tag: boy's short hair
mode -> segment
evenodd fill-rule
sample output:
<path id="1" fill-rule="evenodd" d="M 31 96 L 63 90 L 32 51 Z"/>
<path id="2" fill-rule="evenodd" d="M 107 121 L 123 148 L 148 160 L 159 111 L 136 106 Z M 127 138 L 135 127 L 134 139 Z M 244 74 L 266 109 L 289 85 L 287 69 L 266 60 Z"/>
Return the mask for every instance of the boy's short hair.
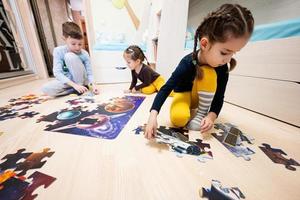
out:
<path id="1" fill-rule="evenodd" d="M 62 24 L 62 32 L 64 37 L 66 38 L 70 37 L 76 39 L 82 39 L 83 37 L 80 27 L 75 23 L 73 22 L 66 22 Z"/>

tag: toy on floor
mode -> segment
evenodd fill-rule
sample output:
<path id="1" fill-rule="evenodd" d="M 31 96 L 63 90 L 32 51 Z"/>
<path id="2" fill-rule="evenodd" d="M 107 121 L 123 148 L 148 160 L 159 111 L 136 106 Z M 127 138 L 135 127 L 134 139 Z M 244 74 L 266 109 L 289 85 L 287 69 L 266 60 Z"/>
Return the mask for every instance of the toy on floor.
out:
<path id="1" fill-rule="evenodd" d="M 10 103 L 9 104 L 2 107 L 0 107 L 0 121 L 8 120 L 9 119 L 13 119 L 17 117 L 22 118 L 20 119 L 31 118 L 35 116 L 36 115 L 40 113 L 33 111 L 27 111 L 22 113 L 21 110 L 24 110 L 33 107 L 34 104 L 40 104 L 43 102 L 47 101 L 49 98 L 50 97 L 44 96 L 39 97 L 33 94 L 29 94 L 21 97 L 20 98 L 12 99 L 9 100 Z"/>
<path id="2" fill-rule="evenodd" d="M 24 153 L 25 149 L 19 149 L 16 153 L 12 154 L 8 154 L 1 159 L 5 161 L 0 164 L 0 199 L 10 200 L 17 199 L 27 200 L 31 200 L 38 196 L 37 194 L 33 194 L 38 187 L 43 186 L 46 188 L 52 184 L 56 179 L 56 178 L 50 176 L 37 171 L 33 172 L 30 176 L 26 176 L 28 170 L 40 168 L 47 162 L 41 160 L 47 157 L 51 157 L 55 152 L 50 152 L 50 148 L 46 148 L 41 152 L 34 153 L 30 152 L 25 152 Z M 25 161 L 19 163 L 19 161 L 25 158 Z"/>
<path id="3" fill-rule="evenodd" d="M 26 157 L 25 161 L 22 162 L 18 164 L 15 170 L 16 171 L 21 171 L 18 175 L 18 176 L 22 176 L 25 175 L 28 170 L 33 169 L 41 168 L 46 162 L 47 161 L 41 161 L 46 157 L 50 157 L 55 153 L 53 152 L 49 152 L 50 150 L 50 148 L 44 148 L 42 152 L 36 153 L 32 153 L 27 157 Z"/>
<path id="4" fill-rule="evenodd" d="M 139 126 L 132 131 L 135 131 L 135 134 L 138 135 L 144 132 L 146 125 L 145 123 L 143 126 Z"/>
<path id="5" fill-rule="evenodd" d="M 274 163 L 282 164 L 285 165 L 286 168 L 293 171 L 296 171 L 296 168 L 292 166 L 300 166 L 300 165 L 298 162 L 291 158 L 289 159 L 285 158 L 283 155 L 287 156 L 287 155 L 284 151 L 280 149 L 272 148 L 269 144 L 263 143 L 261 147 L 260 145 L 259 147 Z"/>
<path id="6" fill-rule="evenodd" d="M 185 154 L 193 155 L 197 156 L 197 160 L 201 162 L 205 162 L 213 158 L 212 152 L 210 150 L 209 152 L 210 146 L 211 145 L 204 143 L 203 143 L 201 139 L 197 139 L 196 141 L 189 141 L 188 135 L 185 135 L 185 133 L 189 133 L 187 129 L 170 127 L 168 128 L 164 126 L 160 126 L 157 130 L 156 138 L 156 142 L 169 145 L 171 149 L 175 152 L 176 152 L 178 157 L 182 157 L 184 153 Z M 142 126 L 139 126 L 135 129 L 134 130 L 136 134 L 141 134 L 139 133 L 144 132 L 145 128 L 146 125 Z"/>
<path id="7" fill-rule="evenodd" d="M 222 186 L 221 182 L 217 180 L 212 180 L 211 187 L 210 189 L 202 188 L 199 192 L 201 197 L 206 198 L 210 200 L 234 200 L 245 199 L 245 198 L 244 194 L 240 191 L 240 189 L 236 187 L 224 188 Z"/>
<path id="8" fill-rule="evenodd" d="M 50 122 L 52 123 L 47 125 L 45 130 L 78 135 L 94 137 L 102 138 L 107 139 L 115 139 L 119 134 L 123 128 L 141 104 L 145 98 L 140 96 L 127 96 L 120 98 L 115 98 L 111 99 L 108 103 L 104 103 L 100 105 L 96 108 L 88 111 L 88 107 L 76 106 L 78 107 L 73 107 L 49 114 L 49 115 L 40 117 L 36 122 Z"/>
<path id="9" fill-rule="evenodd" d="M 215 129 L 218 130 L 223 130 L 220 132 L 211 134 L 220 142 L 232 153 L 237 157 L 242 157 L 247 161 L 251 160 L 250 154 L 251 155 L 255 153 L 251 148 L 244 146 L 243 142 L 245 142 L 249 145 L 253 144 L 253 138 L 251 138 L 241 131 L 235 126 L 229 123 L 224 123 L 226 124 L 215 124 Z"/>

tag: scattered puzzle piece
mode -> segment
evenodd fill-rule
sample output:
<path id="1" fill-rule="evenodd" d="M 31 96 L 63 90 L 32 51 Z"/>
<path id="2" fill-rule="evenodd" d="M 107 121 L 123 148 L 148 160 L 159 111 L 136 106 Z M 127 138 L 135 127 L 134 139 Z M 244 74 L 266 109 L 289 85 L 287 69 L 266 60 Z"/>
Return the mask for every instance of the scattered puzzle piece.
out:
<path id="1" fill-rule="evenodd" d="M 21 199 L 24 195 L 26 189 L 29 185 L 29 183 L 23 180 L 13 177 L 11 177 L 11 178 L 5 181 L 2 185 L 3 189 L 0 190 L 0 199 L 7 200 L 12 200 Z"/>
<path id="2" fill-rule="evenodd" d="M 51 157 L 54 153 L 55 152 L 49 152 L 50 150 L 50 148 L 45 148 L 42 152 L 38 153 L 33 153 L 28 156 L 25 160 L 25 161 L 18 164 L 17 164 L 15 171 L 22 171 L 17 175 L 20 176 L 25 175 L 28 170 L 33 169 L 41 168 L 46 162 L 46 161 L 41 162 L 43 158 L 47 157 Z"/>
<path id="3" fill-rule="evenodd" d="M 23 149 L 19 149 L 15 154 L 7 154 L 4 158 L 3 156 L 2 160 L 6 159 L 6 161 L 0 164 L 0 167 L 1 171 L 5 171 L 7 169 L 13 169 L 17 167 L 17 162 L 23 158 L 26 158 L 31 154 L 33 153 L 31 152 L 22 153 L 25 151 L 24 147 Z"/>
<path id="4" fill-rule="evenodd" d="M 237 157 L 242 157 L 247 161 L 251 160 L 250 154 L 251 155 L 255 153 L 252 149 L 243 145 L 242 142 L 246 142 L 249 144 L 253 144 L 253 138 L 251 138 L 238 129 L 236 126 L 229 123 L 224 123 L 226 124 L 215 124 L 215 129 L 218 130 L 223 130 L 220 132 L 211 134 L 220 142 L 232 153 Z"/>
<path id="5" fill-rule="evenodd" d="M 211 188 L 210 189 L 202 188 L 199 193 L 200 193 L 200 196 L 206 198 L 210 200 L 234 200 L 245 199 L 245 198 L 244 194 L 240 191 L 240 189 L 236 187 L 224 188 L 222 186 L 221 182 L 217 180 L 212 180 Z"/>
<path id="6" fill-rule="evenodd" d="M 9 119 L 13 119 L 17 117 L 19 117 L 22 119 L 27 118 L 31 118 L 40 113 L 33 111 L 29 111 L 22 113 L 19 112 L 22 110 L 24 110 L 29 108 L 33 106 L 33 104 L 40 104 L 43 102 L 47 101 L 49 99 L 46 97 L 39 97 L 33 94 L 29 94 L 31 95 L 26 95 L 19 98 L 9 100 L 10 104 L 0 107 L 0 121 L 8 120 Z"/>
<path id="7" fill-rule="evenodd" d="M 290 170 L 294 171 L 297 169 L 291 165 L 297 166 L 300 166 L 300 165 L 298 162 L 291 158 L 289 159 L 285 158 L 283 155 L 287 156 L 287 155 L 284 151 L 280 149 L 272 148 L 269 144 L 263 143 L 261 147 L 260 145 L 259 148 L 275 163 L 281 164 L 285 165 L 286 168 Z"/>
<path id="8" fill-rule="evenodd" d="M 12 111 L 7 111 L 0 113 L 0 121 L 4 121 L 4 120 L 16 118 L 18 115 L 18 113 L 11 110 Z"/>
<path id="9" fill-rule="evenodd" d="M 20 117 L 21 119 L 30 118 L 31 118 L 40 113 L 33 111 L 30 112 L 26 112 L 21 115 L 17 116 Z"/>
<path id="10" fill-rule="evenodd" d="M 37 197 L 39 195 L 33 193 L 38 187 L 43 186 L 45 187 L 43 188 L 48 188 L 56 179 L 56 178 L 49 176 L 40 172 L 36 171 L 31 175 L 27 178 L 31 179 L 32 177 L 32 183 L 26 188 L 24 196 L 23 195 L 22 200 L 31 200 Z"/>
<path id="11" fill-rule="evenodd" d="M 54 182 L 56 178 L 50 176 L 36 171 L 27 178 L 32 179 L 32 181 L 27 181 L 26 177 L 24 176 L 29 169 L 34 169 L 42 167 L 46 161 L 41 162 L 43 158 L 52 156 L 54 152 L 49 152 L 51 148 L 46 148 L 41 152 L 36 153 L 26 152 L 24 153 L 25 149 L 20 149 L 14 154 L 7 154 L 2 160 L 6 159 L 6 161 L 0 164 L 0 199 L 11 200 L 19 199 L 28 200 L 32 200 L 38 195 L 33 193 L 38 187 L 43 186 L 46 188 Z M 24 158 L 26 158 L 24 162 L 18 163 L 19 159 L 20 160 Z M 16 171 L 22 171 L 17 175 Z"/>
<path id="12" fill-rule="evenodd" d="M 66 103 L 71 104 L 69 105 L 74 106 L 79 105 L 85 103 L 95 103 L 95 98 L 94 100 L 93 96 L 83 96 L 80 98 L 78 98 L 66 101 Z"/>
<path id="13" fill-rule="evenodd" d="M 146 125 L 146 124 L 142 126 L 138 126 L 138 127 L 132 131 L 135 131 L 135 134 L 138 135 L 142 133 L 143 132 L 144 132 Z"/>
<path id="14" fill-rule="evenodd" d="M 5 171 L 5 172 L 0 174 L 0 190 L 4 187 L 1 187 L 1 184 L 12 177 L 14 177 L 16 174 L 14 171 L 9 170 Z"/>

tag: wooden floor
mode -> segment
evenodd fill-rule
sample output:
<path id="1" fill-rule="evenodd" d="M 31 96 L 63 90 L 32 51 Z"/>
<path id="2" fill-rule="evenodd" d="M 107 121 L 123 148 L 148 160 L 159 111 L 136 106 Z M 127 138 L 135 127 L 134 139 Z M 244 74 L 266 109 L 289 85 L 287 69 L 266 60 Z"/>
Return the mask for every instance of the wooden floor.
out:
<path id="1" fill-rule="evenodd" d="M 158 145 L 154 142 L 148 141 L 141 135 L 136 135 L 132 129 L 147 122 L 148 114 L 154 95 L 147 97 L 116 139 L 110 140 L 44 131 L 45 123 L 36 123 L 38 116 L 28 119 L 13 119 L 0 121 L 0 129 L 3 133 L 0 137 L 0 159 L 8 154 L 12 154 L 23 148 L 31 152 L 38 152 L 45 148 L 49 148 L 55 152 L 51 158 L 47 158 L 47 162 L 42 168 L 32 171 L 38 171 L 57 178 L 47 189 L 41 187 L 35 190 L 38 195 L 37 199 L 49 200 L 58 199 L 83 199 L 87 200 L 98 199 L 131 200 L 135 199 L 144 200 L 152 199 L 163 200 L 186 200 L 201 199 L 198 192 L 202 187 L 209 188 L 213 179 L 221 181 L 224 187 L 238 187 L 248 199 L 296 199 L 300 199 L 300 167 L 296 167 L 296 171 L 287 170 L 283 165 L 274 163 L 258 148 L 263 143 L 269 143 L 272 147 L 281 149 L 287 153 L 287 158 L 292 158 L 300 162 L 300 130 L 296 128 L 225 103 L 224 107 L 218 122 L 223 123 L 227 122 L 237 125 L 239 129 L 256 139 L 251 147 L 256 152 L 250 161 L 246 161 L 242 158 L 237 158 L 226 149 L 220 142 L 210 135 L 204 137 L 196 132 L 191 132 L 191 137 L 204 139 L 205 142 L 210 144 L 214 158 L 204 163 L 199 162 L 194 156 L 185 155 L 180 158 L 173 152 L 168 150 L 167 145 Z M 46 81 L 35 81 L 17 86 L 0 90 L 0 106 L 7 104 L 9 99 L 32 93 L 40 94 L 39 88 Z M 127 88 L 129 84 L 100 85 L 100 95 L 96 97 L 97 102 L 104 102 L 113 97 L 123 96 L 122 90 Z M 44 116 L 67 106 L 65 102 L 70 96 L 46 101 L 39 105 L 32 108 Z M 162 109 L 158 118 L 159 125 L 169 125 L 168 111 L 171 99 L 168 99 Z"/>

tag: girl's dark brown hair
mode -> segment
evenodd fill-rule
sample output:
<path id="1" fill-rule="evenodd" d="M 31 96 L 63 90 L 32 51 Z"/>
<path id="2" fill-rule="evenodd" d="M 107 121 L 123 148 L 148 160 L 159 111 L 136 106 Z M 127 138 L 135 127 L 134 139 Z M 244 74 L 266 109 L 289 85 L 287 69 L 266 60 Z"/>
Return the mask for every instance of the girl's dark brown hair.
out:
<path id="1" fill-rule="evenodd" d="M 150 65 L 144 53 L 140 47 L 136 45 L 133 45 L 129 46 L 129 47 L 125 49 L 124 53 L 129 54 L 131 59 L 135 61 L 139 59 L 140 59 L 142 63 L 145 59 L 147 63 L 147 65 Z"/>
<path id="2" fill-rule="evenodd" d="M 222 43 L 226 42 L 228 38 L 232 37 L 237 38 L 241 37 L 246 36 L 250 37 L 253 31 L 254 25 L 254 19 L 251 12 L 247 8 L 243 7 L 238 4 L 224 4 L 213 12 L 209 13 L 199 26 L 196 31 L 194 39 L 193 60 L 196 60 L 198 65 L 197 50 L 197 44 L 203 36 L 208 37 L 210 43 L 213 44 L 217 42 L 221 42 Z M 231 58 L 230 65 L 230 71 L 233 70 L 236 65 L 236 60 L 233 58 Z M 202 79 L 202 70 L 198 66 L 198 78 Z"/>

